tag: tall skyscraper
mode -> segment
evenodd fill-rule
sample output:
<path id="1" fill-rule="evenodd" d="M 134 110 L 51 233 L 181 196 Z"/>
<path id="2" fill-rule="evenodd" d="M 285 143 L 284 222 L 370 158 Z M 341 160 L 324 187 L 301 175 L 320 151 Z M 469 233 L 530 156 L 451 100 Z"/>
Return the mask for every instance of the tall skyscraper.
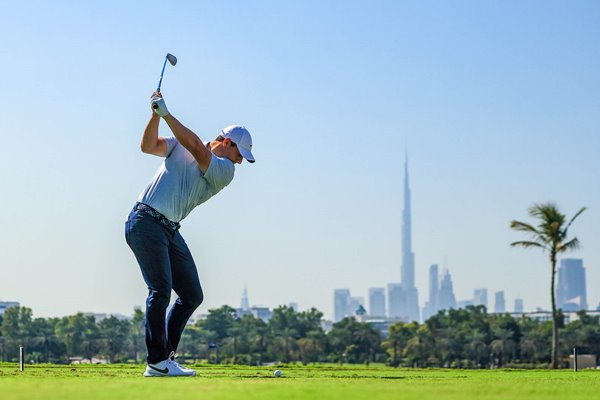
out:
<path id="1" fill-rule="evenodd" d="M 455 296 L 453 290 L 453 284 L 449 272 L 445 270 L 445 273 L 440 284 L 440 287 L 438 301 L 438 310 L 447 310 L 452 308 L 456 308 L 456 301 Z"/>
<path id="2" fill-rule="evenodd" d="M 240 307 L 243 312 L 249 311 L 250 306 L 249 305 L 249 303 L 247 289 L 248 288 L 244 287 L 241 300 L 241 305 Z"/>
<path id="3" fill-rule="evenodd" d="M 487 290 L 488 289 L 482 288 L 478 289 L 475 289 L 474 293 L 473 302 L 475 306 L 479 305 L 483 305 L 486 309 L 488 309 Z"/>
<path id="4" fill-rule="evenodd" d="M 429 297 L 423 309 L 423 321 L 425 321 L 430 317 L 436 314 L 438 309 L 439 285 L 439 269 L 437 264 L 430 265 L 429 274 Z"/>
<path id="5" fill-rule="evenodd" d="M 411 208 L 408 168 L 408 158 L 405 159 L 404 190 L 404 203 L 402 227 L 402 252 L 401 281 L 402 287 L 405 293 L 406 302 L 405 303 L 405 313 L 409 321 L 420 321 L 419 311 L 418 292 L 415 286 L 415 267 L 414 254 L 412 250 Z"/>
<path id="6" fill-rule="evenodd" d="M 514 302 L 514 312 L 517 313 L 522 313 L 524 312 L 524 308 L 523 299 L 519 298 L 516 298 Z"/>
<path id="7" fill-rule="evenodd" d="M 335 289 L 334 294 L 334 322 L 339 322 L 344 318 L 353 314 L 350 310 L 350 305 L 351 297 L 349 289 Z"/>
<path id="8" fill-rule="evenodd" d="M 561 259 L 558 271 L 558 283 L 556 291 L 556 297 L 557 307 L 566 311 L 570 311 L 587 310 L 586 280 L 585 271 L 582 259 Z"/>
<path id="9" fill-rule="evenodd" d="M 373 317 L 385 317 L 386 313 L 385 312 L 385 288 L 369 288 L 369 315 Z"/>
<path id="10" fill-rule="evenodd" d="M 495 301 L 494 312 L 497 313 L 505 313 L 506 311 L 504 294 L 503 290 L 495 293 Z"/>
<path id="11" fill-rule="evenodd" d="M 388 286 L 388 317 L 394 319 L 400 319 L 405 321 L 409 320 L 406 314 L 406 306 L 405 308 L 406 298 L 405 293 L 401 284 L 397 283 L 389 283 Z"/>

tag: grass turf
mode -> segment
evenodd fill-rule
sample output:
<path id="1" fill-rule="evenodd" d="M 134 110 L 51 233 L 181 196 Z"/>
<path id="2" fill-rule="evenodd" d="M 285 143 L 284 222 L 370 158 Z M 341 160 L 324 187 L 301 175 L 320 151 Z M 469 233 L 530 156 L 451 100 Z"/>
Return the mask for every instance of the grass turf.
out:
<path id="1" fill-rule="evenodd" d="M 600 399 L 600 371 L 588 370 L 575 373 L 569 370 L 483 370 L 397 369 L 381 366 L 340 366 L 336 365 L 300 366 L 279 366 L 284 375 L 279 378 L 273 376 L 274 367 L 221 366 L 203 365 L 196 367 L 199 376 L 191 378 L 142 378 L 144 367 L 137 365 L 92 365 L 70 366 L 43 365 L 27 366 L 22 374 L 16 364 L 0 364 L 0 399 L 142 399 L 146 400 L 163 399 L 288 399 L 366 399 L 370 400 L 387 399 L 413 399 L 417 400 L 442 399 L 524 399 L 528 400 L 577 399 Z"/>

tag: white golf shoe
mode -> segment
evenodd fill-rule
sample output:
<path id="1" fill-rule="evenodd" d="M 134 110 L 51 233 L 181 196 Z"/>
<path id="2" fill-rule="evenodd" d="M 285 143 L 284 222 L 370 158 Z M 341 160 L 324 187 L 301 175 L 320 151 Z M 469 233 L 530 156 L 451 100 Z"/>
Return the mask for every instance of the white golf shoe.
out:
<path id="1" fill-rule="evenodd" d="M 152 364 L 148 364 L 144 373 L 144 377 L 178 377 L 195 376 L 197 371 L 184 367 L 175 361 L 174 352 L 172 352 L 169 357 L 165 360 L 158 363 Z"/>

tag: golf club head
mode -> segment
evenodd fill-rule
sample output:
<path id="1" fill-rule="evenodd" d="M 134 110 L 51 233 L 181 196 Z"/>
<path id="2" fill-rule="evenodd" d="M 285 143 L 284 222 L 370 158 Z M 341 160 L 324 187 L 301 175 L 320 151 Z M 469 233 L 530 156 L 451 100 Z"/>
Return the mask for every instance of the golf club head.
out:
<path id="1" fill-rule="evenodd" d="M 167 53 L 166 57 L 169 62 L 172 66 L 175 66 L 177 63 L 177 58 L 173 55 L 169 53 Z"/>

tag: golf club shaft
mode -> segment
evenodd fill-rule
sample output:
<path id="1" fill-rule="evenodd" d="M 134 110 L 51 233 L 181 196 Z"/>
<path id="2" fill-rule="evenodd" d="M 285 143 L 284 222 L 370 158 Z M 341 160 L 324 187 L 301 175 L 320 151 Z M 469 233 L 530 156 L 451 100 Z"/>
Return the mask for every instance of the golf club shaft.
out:
<path id="1" fill-rule="evenodd" d="M 162 69 L 160 77 L 159 84 L 158 82 L 157 92 L 160 92 L 160 88 L 161 86 L 162 80 L 166 65 L 167 61 L 167 57 L 165 57 L 165 60 Z"/>

